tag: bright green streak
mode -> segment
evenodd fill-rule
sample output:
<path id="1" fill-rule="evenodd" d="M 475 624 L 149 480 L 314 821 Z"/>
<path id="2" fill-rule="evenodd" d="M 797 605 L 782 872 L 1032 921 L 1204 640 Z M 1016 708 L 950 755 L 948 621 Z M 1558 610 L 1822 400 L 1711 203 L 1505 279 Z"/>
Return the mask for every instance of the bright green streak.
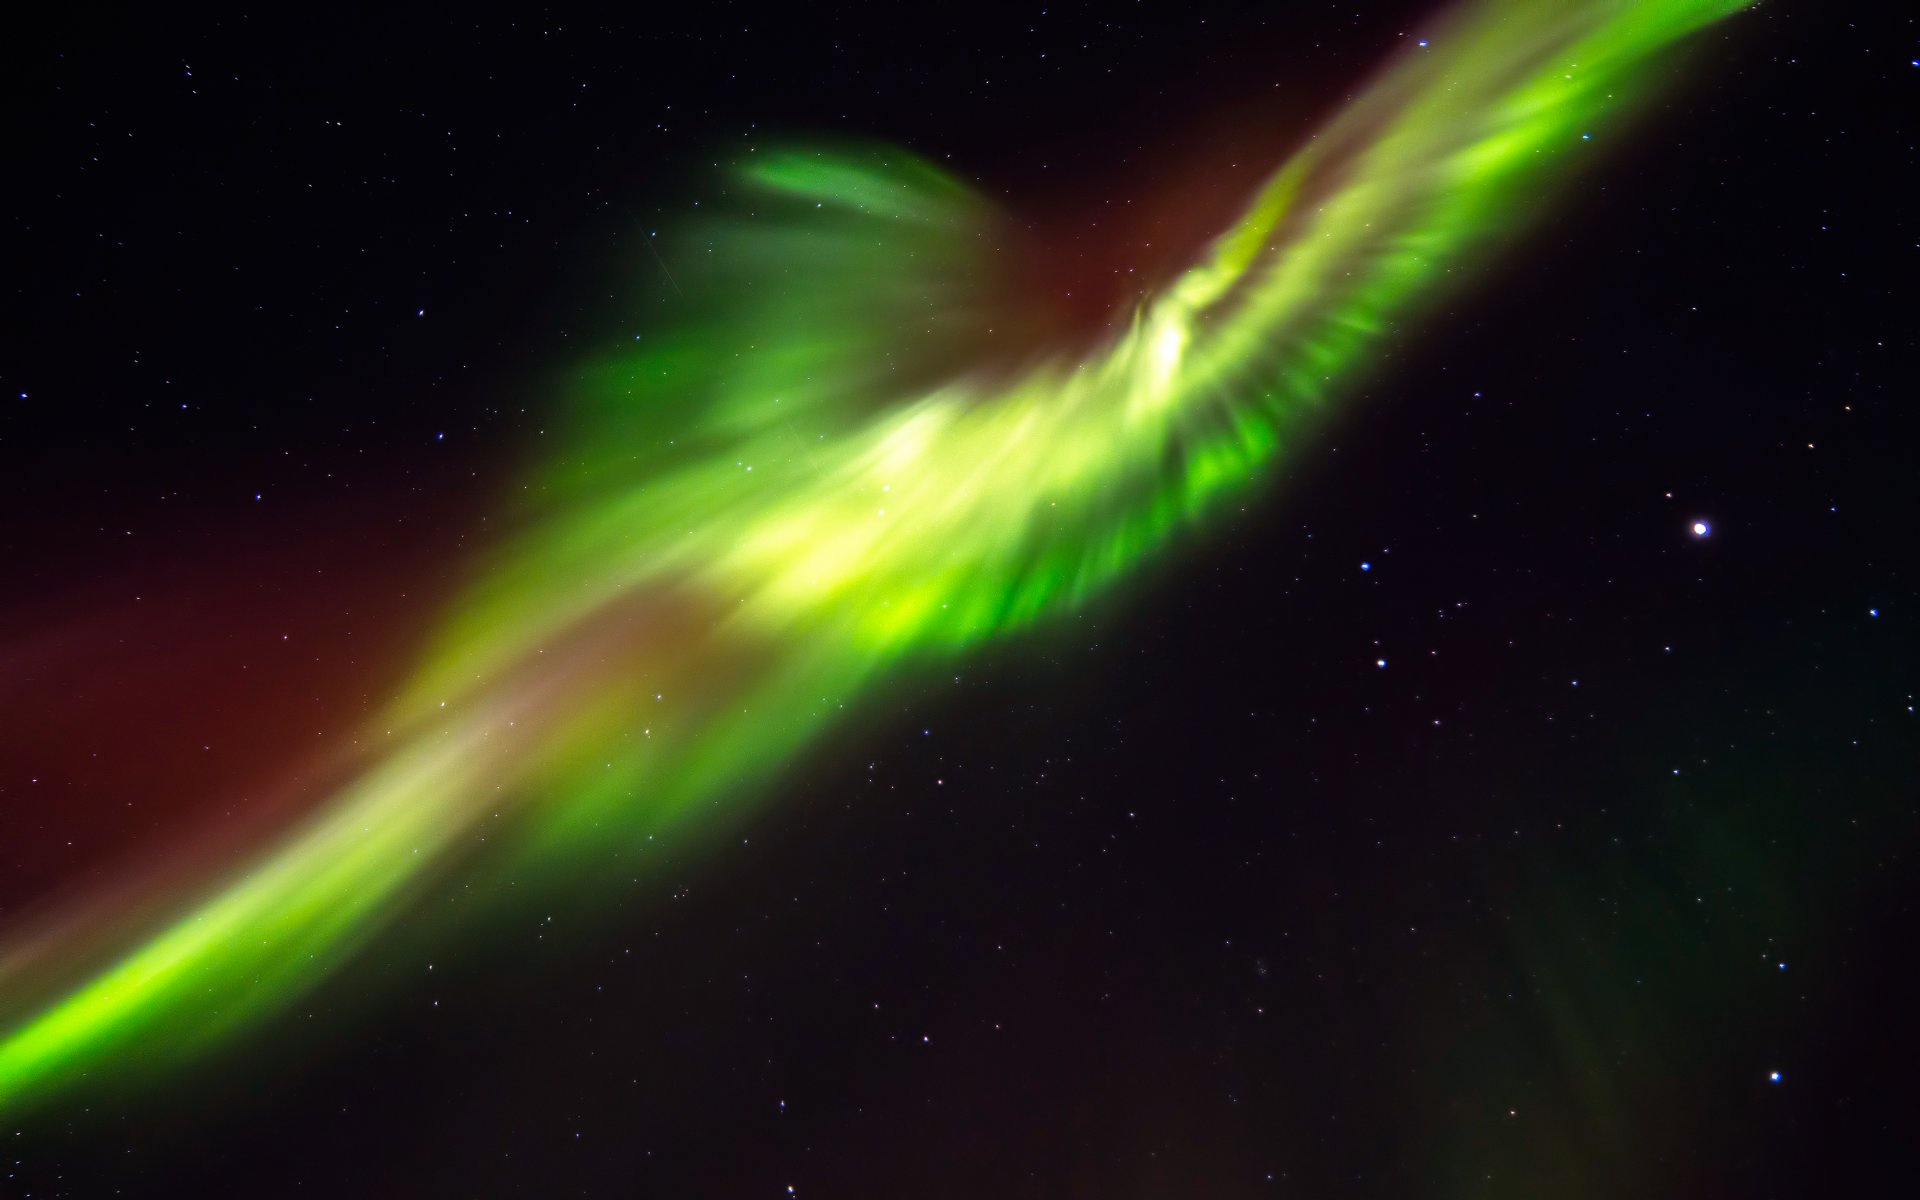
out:
<path id="1" fill-rule="evenodd" d="M 528 531 L 483 565 L 404 691 L 364 737 L 382 749 L 322 811 L 135 946 L 83 946 L 93 966 L 61 979 L 23 952 L 0 956 L 0 1105 L 108 1070 L 167 1065 L 289 1005 L 374 933 L 411 914 L 508 809 L 537 824 L 524 863 L 554 882 L 595 858 L 640 857 L 655 833 L 712 826 L 889 671 L 1073 610 L 1221 504 L 1244 494 L 1332 397 L 1390 348 L 1396 324 L 1457 279 L 1506 227 L 1521 223 L 1653 81 L 1653 52 L 1742 4 L 1741 0 L 1487 1 L 1435 27 L 1272 178 L 1203 258 L 1085 358 L 1015 358 L 999 352 L 1021 320 L 1017 306 L 993 299 L 992 261 L 1009 233 L 963 185 L 906 155 L 755 154 L 740 179 L 752 211 L 673 243 L 680 328 L 584 371 L 568 448 L 528 480 Z"/>

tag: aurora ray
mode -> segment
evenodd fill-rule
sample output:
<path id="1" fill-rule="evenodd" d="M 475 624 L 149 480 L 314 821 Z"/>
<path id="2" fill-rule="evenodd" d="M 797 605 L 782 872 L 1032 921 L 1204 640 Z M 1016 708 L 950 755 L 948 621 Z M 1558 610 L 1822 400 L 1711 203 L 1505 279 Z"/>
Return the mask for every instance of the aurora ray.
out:
<path id="1" fill-rule="evenodd" d="M 83 914 L 11 930 L 0 958 L 0 1104 L 16 1105 L 99 1072 L 169 1067 L 270 1018 L 402 918 L 418 919 L 423 888 L 506 852 L 528 878 L 580 888 L 666 831 L 691 833 L 737 814 L 773 773 L 893 675 L 1074 611 L 1263 479 L 1416 314 L 1526 220 L 1659 81 L 1657 51 L 1744 4 L 1739 0 L 1560 4 L 1483 0 L 1437 23 L 1272 176 L 1194 264 L 1083 353 L 994 350 L 994 323 L 1019 324 L 1018 306 L 998 299 L 982 250 L 1005 230 L 993 208 L 936 167 L 899 152 L 793 150 L 757 156 L 738 176 L 742 211 L 680 235 L 713 251 L 676 274 L 682 313 L 674 327 L 581 370 L 566 446 L 527 474 L 524 530 L 481 560 L 403 689 L 367 726 L 349 780 L 300 824 L 245 858 L 156 894 L 194 893 L 136 931 Z M 478 843 L 507 812 L 519 844 L 482 861 Z"/>

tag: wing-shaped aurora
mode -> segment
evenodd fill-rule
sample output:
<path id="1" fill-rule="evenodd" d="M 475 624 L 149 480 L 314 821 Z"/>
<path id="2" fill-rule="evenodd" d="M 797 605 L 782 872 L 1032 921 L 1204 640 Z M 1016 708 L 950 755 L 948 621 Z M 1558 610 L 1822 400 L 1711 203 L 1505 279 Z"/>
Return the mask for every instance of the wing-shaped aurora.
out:
<path id="1" fill-rule="evenodd" d="M 0 959 L 0 1107 L 13 1107 L 86 1079 L 167 1068 L 273 1019 L 379 932 L 423 917 L 427 890 L 472 867 L 479 841 L 511 833 L 516 870 L 553 888 L 646 869 L 647 839 L 734 817 L 799 750 L 853 714 L 886 678 L 1065 614 L 1105 591 L 1228 502 L 1241 502 L 1386 349 L 1382 341 L 1479 265 L 1611 133 L 1664 75 L 1657 52 L 1741 6 L 1743 0 L 1479 0 L 1433 26 L 1270 177 L 1195 263 L 1089 347 L 1000 353 L 1021 320 L 985 277 L 985 250 L 1004 229 L 990 207 L 929 163 L 882 151 L 755 154 L 738 179 L 741 214 L 688 232 L 700 242 L 676 276 L 678 322 L 583 369 L 564 449 L 528 471 L 524 531 L 480 561 L 403 688 L 362 733 L 367 752 L 334 793 L 274 842 L 192 880 L 192 899 L 146 917 L 35 923 L 10 932 Z"/>

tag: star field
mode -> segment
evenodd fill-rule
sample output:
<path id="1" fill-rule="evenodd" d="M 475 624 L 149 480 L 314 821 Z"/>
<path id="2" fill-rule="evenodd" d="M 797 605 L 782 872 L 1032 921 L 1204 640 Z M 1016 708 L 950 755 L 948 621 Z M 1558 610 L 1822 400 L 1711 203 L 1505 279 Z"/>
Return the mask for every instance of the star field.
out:
<path id="1" fill-rule="evenodd" d="M 772 774 L 764 799 L 711 838 L 664 829 L 618 851 L 608 887 L 549 888 L 498 850 L 521 837 L 505 799 L 473 826 L 475 873 L 421 884 L 420 911 L 368 943 L 360 981 L 322 981 L 272 1025 L 159 1088 L 109 1078 L 74 1103 L 0 1116 L 7 1195 L 927 1196 L 1893 1195 L 1906 1176 L 1915 886 L 1913 436 L 1913 26 L 1887 15 L 1764 4 L 1707 31 L 1635 124 L 1570 137 L 1596 163 L 1481 280 L 1392 325 L 1339 414 L 1130 589 L 1069 614 L 1052 634 L 988 643 L 855 709 L 840 693 L 796 698 L 783 720 L 847 719 Z M 53 901 L 140 879 L 132 865 L 292 829 L 380 739 L 406 664 L 547 480 L 525 468 L 568 443 L 556 396 L 605 347 L 650 350 L 709 250 L 672 232 L 737 200 L 725 172 L 795 134 L 897 142 L 1018 216 L 984 256 L 1017 298 L 966 335 L 1014 364 L 1042 345 L 1092 346 L 1190 260 L 1269 172 L 1395 53 L 1442 54 L 1425 6 L 1047 5 L 1005 10 L 696 11 L 520 19 L 412 8 L 370 24 L 331 11 L 215 17 L 46 13 L 10 47 L 9 308 L 0 343 L 0 957 Z M 699 701 L 690 685 L 631 683 L 633 745 L 669 744 Z M 870 497 L 875 521 L 912 512 L 906 477 Z M 781 464 L 743 456 L 728 486 L 763 487 Z"/>

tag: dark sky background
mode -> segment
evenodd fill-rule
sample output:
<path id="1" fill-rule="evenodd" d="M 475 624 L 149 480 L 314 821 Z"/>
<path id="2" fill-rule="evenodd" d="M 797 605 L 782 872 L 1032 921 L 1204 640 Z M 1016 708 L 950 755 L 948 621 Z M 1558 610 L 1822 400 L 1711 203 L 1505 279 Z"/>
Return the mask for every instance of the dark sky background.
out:
<path id="1" fill-rule="evenodd" d="M 159 1090 L 91 1089 L 57 1110 L 0 1115 L 8 1196 L 1526 1196 L 1899 1194 L 1912 1184 L 1916 924 L 1914 395 L 1916 30 L 1911 17 L 1771 2 L 1711 30 L 1626 144 L 1478 285 L 1399 338 L 1323 439 L 1287 458 L 1278 490 L 1065 631 L 998 645 L 846 727 L 749 820 L 749 843 L 685 861 L 596 914 L 511 913 L 450 954 L 428 982 L 377 943 L 355 983 L 325 986 L 292 1018 Z M 1104 5 L 630 9 L 615 18 L 433 7 L 362 19 L 325 8 L 213 18 L 55 8 L 7 39 L 0 454 L 0 930 L 233 809 L 390 690 L 541 439 L 552 373 L 652 320 L 671 296 L 637 231 L 691 210 L 744 139 L 857 134 L 912 146 L 1019 212 L 1048 252 L 1035 271 L 1084 281 L 1091 315 L 1128 299 L 1116 255 L 1150 278 L 1172 272 L 1270 166 L 1353 93 L 1428 5 Z"/>

